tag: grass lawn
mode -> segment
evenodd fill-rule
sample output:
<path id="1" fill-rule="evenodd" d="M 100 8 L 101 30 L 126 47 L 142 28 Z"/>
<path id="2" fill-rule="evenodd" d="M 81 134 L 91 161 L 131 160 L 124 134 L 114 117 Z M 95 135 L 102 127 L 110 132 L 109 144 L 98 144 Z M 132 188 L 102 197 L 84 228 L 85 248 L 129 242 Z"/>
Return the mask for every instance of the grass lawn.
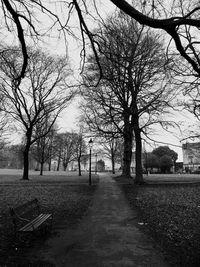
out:
<path id="1" fill-rule="evenodd" d="M 136 186 L 127 182 L 123 183 L 123 181 L 118 178 L 117 180 L 125 194 L 125 195 L 129 202 L 131 207 L 138 210 L 139 219 L 138 226 L 149 235 L 156 240 L 158 244 L 162 247 L 164 252 L 169 262 L 174 266 L 182 267 L 183 266 L 188 267 L 200 266 L 200 184 L 171 184 L 149 184 L 141 186 Z M 162 174 L 157 181 L 162 182 Z M 175 180 L 179 180 L 180 178 L 175 177 Z M 171 176 L 171 183 L 173 180 Z"/>
<path id="2" fill-rule="evenodd" d="M 98 177 L 92 174 L 92 186 L 88 187 L 88 174 L 86 173 L 79 177 L 78 177 L 77 173 L 68 173 L 58 172 L 50 173 L 46 172 L 44 176 L 40 176 L 35 172 L 30 172 L 30 180 L 26 181 L 21 180 L 21 171 L 17 170 L 0 170 L 0 233 L 1 238 L 0 241 L 0 266 L 4 266 L 5 262 L 10 266 L 16 266 L 11 264 L 12 260 L 15 256 L 15 248 L 13 245 L 13 236 L 11 219 L 9 213 L 9 206 L 16 206 L 34 198 L 38 198 L 44 211 L 54 212 L 53 227 L 54 232 L 58 229 L 62 229 L 68 227 L 76 227 L 79 221 L 85 214 L 88 208 L 91 204 L 93 195 L 98 181 Z M 24 246 L 22 244 L 18 246 Z"/>

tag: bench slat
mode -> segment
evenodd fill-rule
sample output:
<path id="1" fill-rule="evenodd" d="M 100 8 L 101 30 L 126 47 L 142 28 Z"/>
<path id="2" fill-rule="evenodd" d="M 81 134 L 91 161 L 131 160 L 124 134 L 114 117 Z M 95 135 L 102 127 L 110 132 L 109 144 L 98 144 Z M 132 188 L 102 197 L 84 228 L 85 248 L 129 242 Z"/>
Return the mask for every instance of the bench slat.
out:
<path id="1" fill-rule="evenodd" d="M 33 200 L 27 202 L 21 205 L 14 208 L 10 207 L 10 212 L 13 222 L 14 226 L 15 236 L 17 231 L 20 232 L 32 232 L 42 225 L 45 221 L 49 219 L 53 219 L 53 215 L 51 214 L 46 214 L 40 213 L 40 207 L 39 203 L 37 199 L 33 199 Z"/>
<path id="2" fill-rule="evenodd" d="M 40 218 L 41 219 L 37 221 L 37 219 L 34 225 L 36 229 L 37 228 L 44 222 L 51 217 L 51 214 L 43 214 L 43 216 L 44 217 Z"/>
<path id="3" fill-rule="evenodd" d="M 53 214 L 40 214 L 40 215 L 30 222 L 18 230 L 18 231 L 29 232 L 33 231 L 37 228 L 48 219 L 53 216 L 51 215 Z"/>

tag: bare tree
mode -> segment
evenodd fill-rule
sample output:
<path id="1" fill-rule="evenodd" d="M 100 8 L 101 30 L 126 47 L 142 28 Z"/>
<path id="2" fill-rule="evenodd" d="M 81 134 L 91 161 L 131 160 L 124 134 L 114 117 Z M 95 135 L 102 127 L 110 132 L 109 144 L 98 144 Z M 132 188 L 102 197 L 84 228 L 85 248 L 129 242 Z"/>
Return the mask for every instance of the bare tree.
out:
<path id="1" fill-rule="evenodd" d="M 81 131 L 77 134 L 76 138 L 75 143 L 76 141 L 75 150 L 75 158 L 73 159 L 76 159 L 78 163 L 78 168 L 79 176 L 83 175 L 81 173 L 81 163 L 83 155 L 86 153 L 86 146 L 83 134 Z"/>
<path id="2" fill-rule="evenodd" d="M 51 118 L 50 118 L 47 113 L 46 121 L 42 124 L 43 125 L 37 124 L 34 130 L 35 130 L 32 137 L 36 139 L 35 145 L 32 149 L 32 153 L 37 162 L 40 164 L 40 175 L 43 175 L 43 168 L 45 163 L 48 162 L 49 164 L 49 170 L 51 170 L 50 166 L 51 164 L 52 155 L 53 149 L 53 143 L 56 132 L 56 128 L 55 125 L 52 126 L 50 130 L 49 129 L 49 128 L 51 124 Z"/>
<path id="3" fill-rule="evenodd" d="M 60 164 L 62 162 L 64 170 L 65 172 L 67 168 L 69 163 L 76 158 L 77 147 L 77 143 L 78 137 L 77 139 L 77 134 L 73 132 L 64 132 L 66 133 L 61 133 L 57 134 L 56 139 L 57 146 L 58 150 L 57 149 L 58 161 L 58 165 L 57 170 L 59 170 Z"/>
<path id="4" fill-rule="evenodd" d="M 121 159 L 123 154 L 123 139 L 121 138 L 117 138 L 110 136 L 111 137 L 107 137 L 109 136 L 102 138 L 101 142 L 100 142 L 102 146 L 103 150 L 103 151 L 108 159 L 111 161 L 112 169 L 112 173 L 115 174 L 115 166 L 116 162 L 120 162 L 121 165 L 122 161 Z"/>
<path id="5" fill-rule="evenodd" d="M 82 115 L 80 116 L 80 120 L 82 123 L 82 129 L 86 130 L 85 131 L 85 132 L 89 132 L 96 141 L 94 142 L 99 145 L 100 149 L 98 153 L 99 153 L 103 152 L 106 156 L 107 158 L 111 160 L 113 175 L 115 172 L 115 161 L 120 162 L 121 166 L 122 165 L 122 161 L 121 159 L 119 160 L 123 145 L 123 139 L 121 138 L 121 134 L 119 134 L 118 130 L 117 130 L 112 122 L 108 121 L 108 118 L 106 118 L 106 123 L 104 119 L 104 130 L 103 132 L 101 126 L 102 119 L 97 116 L 95 116 L 95 110 L 91 107 L 90 113 L 87 113 L 87 104 L 85 105 L 84 106 L 82 102 L 79 107 L 82 112 Z M 92 111 L 93 115 L 91 116 L 90 117 Z"/>
<path id="6" fill-rule="evenodd" d="M 153 34 L 121 14 L 109 19 L 105 27 L 101 28 L 94 33 L 98 36 L 96 40 L 101 48 L 100 63 L 102 67 L 103 76 L 97 89 L 92 82 L 98 79 L 96 62 L 92 58 L 88 59 L 90 64 L 87 70 L 86 80 L 88 85 L 83 94 L 86 101 L 85 114 L 89 123 L 91 123 L 91 127 L 95 127 L 104 133 L 112 134 L 114 130 L 110 131 L 110 124 L 113 124 L 124 140 L 124 145 L 123 176 L 130 177 L 130 166 L 131 162 L 133 137 L 135 138 L 136 146 L 136 183 L 143 183 L 142 166 L 141 158 L 142 152 L 141 134 L 145 126 L 157 122 L 159 114 L 164 112 L 169 105 L 169 101 L 172 97 L 170 87 L 166 88 L 169 81 L 166 78 L 166 68 L 167 62 L 158 36 Z"/>
<path id="7" fill-rule="evenodd" d="M 9 129 L 9 125 L 13 122 L 12 121 L 9 115 L 5 112 L 4 107 L 4 103 L 6 102 L 6 98 L 4 94 L 0 90 L 0 149 L 2 149 L 8 140 L 6 139 L 10 136 L 11 126 Z"/>
<path id="8" fill-rule="evenodd" d="M 1 89 L 7 100 L 6 104 L 4 108 L 17 122 L 19 122 L 25 133 L 26 137 L 24 152 L 24 166 L 23 179 L 28 179 L 29 159 L 28 161 L 29 152 L 31 145 L 36 142 L 39 136 L 32 137 L 36 126 L 45 123 L 47 116 L 51 116 L 51 121 L 49 121 L 49 125 L 40 138 L 48 134 L 60 113 L 69 103 L 73 96 L 73 91 L 69 90 L 66 81 L 69 74 L 68 63 L 65 58 L 55 58 L 38 50 L 30 50 L 29 55 L 29 64 L 26 73 L 26 77 L 21 82 L 20 86 L 15 84 L 13 81 L 18 75 L 20 71 L 21 61 L 23 60 L 20 56 L 19 51 L 15 48 L 14 48 L 1 54 Z"/>
<path id="9" fill-rule="evenodd" d="M 1 10 L 4 17 L 5 25 L 4 29 L 6 28 L 13 33 L 16 32 L 22 47 L 23 60 L 20 74 L 17 76 L 19 82 L 24 76 L 28 61 L 27 40 L 31 36 L 33 39 L 42 35 L 40 28 L 41 22 L 39 18 L 46 16 L 46 24 L 49 20 L 53 23 L 45 26 L 51 31 L 53 27 L 62 29 L 64 34 L 67 32 L 73 35 L 76 34 L 70 26 L 70 18 L 75 11 L 79 19 L 80 25 L 80 30 L 83 42 L 83 49 L 85 46 L 87 37 L 90 41 L 98 63 L 97 50 L 95 44 L 94 37 L 88 25 L 93 25 L 92 23 L 88 24 L 88 18 L 91 19 L 102 21 L 101 14 L 102 14 L 103 4 L 98 4 L 94 1 L 83 0 L 79 1 L 75 0 L 71 1 L 56 1 L 53 3 L 46 1 L 36 1 L 2 0 L 1 5 Z M 179 53 L 191 66 L 199 77 L 200 69 L 198 47 L 199 41 L 198 37 L 200 22 L 199 18 L 200 8 L 199 0 L 173 0 L 169 1 L 165 0 L 162 1 L 158 0 L 143 1 L 137 0 L 129 2 L 125 0 L 107 0 L 106 3 L 114 3 L 110 8 L 114 10 L 117 6 L 122 11 L 143 25 L 156 29 L 162 30 L 174 43 L 176 49 Z M 86 54 L 84 49 L 82 55 Z M 91 9 L 91 2 L 93 6 Z M 63 10 L 65 11 L 63 15 Z"/>

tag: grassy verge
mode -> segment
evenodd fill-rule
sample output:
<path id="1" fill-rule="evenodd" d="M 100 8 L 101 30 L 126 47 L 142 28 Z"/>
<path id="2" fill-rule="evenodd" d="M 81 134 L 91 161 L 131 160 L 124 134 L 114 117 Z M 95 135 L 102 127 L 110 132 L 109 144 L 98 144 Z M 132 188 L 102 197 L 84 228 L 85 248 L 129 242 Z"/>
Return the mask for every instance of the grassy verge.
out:
<path id="1" fill-rule="evenodd" d="M 38 198 L 44 211 L 49 211 L 54 213 L 53 225 L 54 235 L 58 229 L 70 228 L 71 227 L 76 227 L 79 222 L 86 213 L 92 202 L 93 197 L 98 181 L 97 177 L 92 178 L 95 182 L 90 188 L 88 185 L 88 178 L 87 175 L 77 179 L 74 184 L 75 175 L 73 178 L 53 177 L 34 177 L 29 181 L 21 181 L 15 177 L 0 177 L 0 195 L 1 198 L 0 207 L 0 266 L 4 266 L 5 262 L 11 264 L 14 257 L 16 248 L 14 244 L 11 219 L 9 213 L 9 206 L 16 206 L 34 198 Z M 22 248 L 21 252 L 23 255 L 23 244 L 19 244 Z M 17 266 L 19 265 L 6 265 L 9 266 Z"/>
<path id="2" fill-rule="evenodd" d="M 154 238 L 163 249 L 169 262 L 174 266 L 181 266 L 189 267 L 200 266 L 200 189 L 200 185 L 185 184 L 185 185 L 178 184 L 178 185 L 167 184 L 163 185 L 152 185 L 136 186 L 129 184 L 122 184 L 122 180 L 120 185 L 125 194 L 125 195 L 133 209 L 137 209 L 140 222 L 138 225 L 141 229 Z"/>

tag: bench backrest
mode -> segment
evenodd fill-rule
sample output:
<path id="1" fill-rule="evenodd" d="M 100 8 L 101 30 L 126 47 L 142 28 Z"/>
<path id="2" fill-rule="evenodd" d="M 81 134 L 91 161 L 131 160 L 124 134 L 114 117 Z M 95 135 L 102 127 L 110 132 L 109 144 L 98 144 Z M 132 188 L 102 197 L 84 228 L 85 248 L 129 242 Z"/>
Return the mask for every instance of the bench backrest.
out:
<path id="1" fill-rule="evenodd" d="M 33 200 L 27 202 L 19 206 L 10 208 L 10 212 L 13 222 L 15 229 L 15 230 L 19 227 L 23 226 L 24 223 L 24 225 L 28 222 L 24 220 L 24 221 L 19 218 L 22 218 L 28 220 L 30 220 L 39 215 L 40 211 L 40 208 L 39 203 L 37 199 L 33 199 Z"/>

